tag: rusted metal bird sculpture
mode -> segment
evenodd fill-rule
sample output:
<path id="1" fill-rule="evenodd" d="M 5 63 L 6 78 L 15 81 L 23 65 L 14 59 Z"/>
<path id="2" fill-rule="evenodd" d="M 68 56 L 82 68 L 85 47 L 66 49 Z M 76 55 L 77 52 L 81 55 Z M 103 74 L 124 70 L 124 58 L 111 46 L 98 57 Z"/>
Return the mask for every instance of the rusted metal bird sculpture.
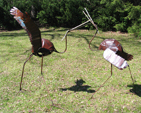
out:
<path id="1" fill-rule="evenodd" d="M 66 42 L 66 46 L 64 51 L 62 52 L 58 52 L 55 48 L 53 44 L 53 43 L 46 39 L 41 38 L 41 33 L 38 27 L 30 17 L 30 16 L 26 11 L 25 14 L 21 12 L 18 8 L 14 7 L 10 10 L 10 14 L 13 15 L 14 15 L 14 19 L 16 19 L 16 20 L 22 27 L 23 28 L 24 28 L 29 36 L 30 41 L 32 45 L 32 53 L 29 57 L 24 63 L 22 73 L 20 85 L 20 90 L 22 90 L 22 86 L 21 88 L 24 71 L 24 68 L 26 63 L 33 55 L 37 56 L 42 57 L 41 66 L 41 73 L 42 75 L 43 61 L 43 57 L 49 55 L 53 52 L 62 53 L 66 52 L 67 48 L 67 34 L 65 37 L 66 41 L 64 42 Z"/>
<path id="2" fill-rule="evenodd" d="M 65 37 L 65 42 L 66 46 L 64 51 L 62 52 L 58 52 L 55 48 L 53 44 L 53 43 L 46 39 L 41 38 L 41 33 L 39 29 L 32 19 L 31 19 L 29 14 L 26 11 L 25 14 L 21 12 L 18 8 L 14 7 L 10 10 L 10 14 L 13 15 L 14 15 L 14 19 L 16 19 L 18 23 L 23 27 L 21 28 L 24 28 L 29 36 L 30 41 L 32 45 L 32 53 L 29 57 L 24 63 L 22 73 L 20 85 L 20 91 L 22 88 L 21 89 L 22 83 L 22 81 L 24 72 L 24 68 L 26 63 L 33 55 L 37 56 L 42 57 L 41 66 L 41 73 L 42 75 L 43 61 L 43 57 L 49 55 L 53 52 L 62 53 L 66 52 L 67 48 L 67 34 L 72 31 L 76 29 L 81 27 L 89 22 L 90 22 L 96 27 L 94 23 L 90 17 L 89 19 L 87 15 L 86 15 L 87 11 L 87 10 L 88 9 L 84 8 L 86 12 L 86 14 L 83 10 L 83 14 L 84 13 L 88 19 L 89 20 L 71 29 L 67 30 L 66 34 L 65 35 L 62 39 L 62 41 Z"/>
<path id="3" fill-rule="evenodd" d="M 109 76 L 107 80 L 99 87 L 97 91 L 105 84 L 112 75 L 112 65 L 113 65 L 119 69 L 122 70 L 126 68 L 127 66 L 129 69 L 129 70 L 133 84 L 134 86 L 134 80 L 129 66 L 130 65 L 126 62 L 131 60 L 133 59 L 133 55 L 129 54 L 124 51 L 122 46 L 117 40 L 113 39 L 106 39 L 100 44 L 99 49 L 100 50 L 104 50 L 103 56 L 105 59 L 106 60 L 111 63 L 111 76 Z"/>
<path id="4" fill-rule="evenodd" d="M 126 60 L 129 61 L 133 59 L 133 55 L 129 54 L 124 51 L 122 46 L 121 45 L 117 40 L 113 39 L 107 39 L 102 42 L 97 50 L 93 50 L 90 45 L 91 45 L 92 40 L 94 39 L 97 33 L 99 33 L 98 30 L 98 28 L 96 24 L 95 24 L 87 10 L 85 8 L 86 13 L 84 12 L 83 12 L 85 15 L 90 21 L 94 26 L 96 28 L 96 32 L 93 37 L 90 41 L 89 43 L 89 47 L 92 51 L 103 50 L 104 50 L 104 52 L 103 56 L 107 61 L 111 63 L 111 76 L 109 76 L 107 80 L 98 88 L 92 96 L 91 98 L 93 98 L 93 95 L 105 84 L 112 75 L 112 65 L 116 66 L 118 69 L 122 70 L 127 67 L 129 67 L 129 69 L 131 77 L 133 84 L 134 86 L 134 80 L 129 66 L 126 61 Z"/>
<path id="5" fill-rule="evenodd" d="M 91 98 L 93 98 L 93 95 L 105 84 L 112 75 L 112 65 L 116 66 L 118 69 L 122 70 L 127 67 L 129 68 L 130 73 L 133 84 L 134 86 L 134 80 L 129 66 L 127 62 L 126 61 L 126 60 L 129 61 L 133 59 L 133 55 L 129 54 L 124 51 L 122 46 L 121 45 L 117 40 L 113 39 L 105 39 L 100 45 L 98 49 L 99 50 L 104 50 L 103 56 L 107 61 L 111 63 L 111 76 L 109 76 L 107 80 L 98 88 L 92 96 Z M 98 50 L 93 50 L 90 46 L 91 43 L 95 36 L 96 36 L 97 32 L 95 34 L 89 43 L 89 47 L 92 51 L 96 51 Z"/>

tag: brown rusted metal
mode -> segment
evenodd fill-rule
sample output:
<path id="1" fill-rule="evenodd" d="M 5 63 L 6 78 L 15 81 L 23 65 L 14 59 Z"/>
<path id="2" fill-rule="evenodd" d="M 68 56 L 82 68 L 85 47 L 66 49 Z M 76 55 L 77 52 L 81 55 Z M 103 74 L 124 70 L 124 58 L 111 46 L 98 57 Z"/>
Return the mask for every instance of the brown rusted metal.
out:
<path id="1" fill-rule="evenodd" d="M 129 64 L 128 66 L 131 77 L 133 84 L 134 87 L 134 83 L 135 81 L 132 75 L 131 70 Z"/>
<path id="2" fill-rule="evenodd" d="M 116 52 L 116 54 L 120 56 L 126 60 L 128 61 L 133 59 L 133 55 L 127 53 L 123 51 L 123 47 L 122 46 L 117 40 L 113 39 L 106 39 L 100 44 L 99 49 L 100 50 L 106 50 L 108 48 L 115 52 Z"/>
<path id="3" fill-rule="evenodd" d="M 113 39 L 104 39 L 106 40 L 102 41 L 99 47 L 99 50 L 107 50 L 105 49 L 109 48 L 114 51 L 116 52 L 117 50 L 122 51 L 122 46 L 121 45 L 117 40 Z"/>
<path id="4" fill-rule="evenodd" d="M 23 28 L 27 31 L 27 33 L 29 36 L 29 38 L 34 50 L 34 55 L 37 55 L 38 49 L 42 47 L 41 39 L 41 35 L 40 31 L 38 27 L 30 17 L 30 15 L 26 12 L 25 14 L 21 12 L 18 8 L 14 7 L 10 10 L 11 15 L 14 15 L 14 19 L 18 20 L 17 21 L 22 27 Z"/>
<path id="5" fill-rule="evenodd" d="M 127 53 L 123 51 L 123 49 L 121 45 L 117 40 L 113 39 L 106 39 L 100 44 L 99 49 L 100 50 L 104 50 L 104 54 L 103 55 L 105 59 L 111 63 L 111 76 L 109 76 L 107 80 L 95 91 L 95 93 L 94 92 L 90 99 L 92 99 L 94 94 L 96 93 L 96 92 L 100 90 L 100 89 L 108 80 L 112 75 L 112 65 L 113 65 L 122 70 L 123 69 L 127 67 L 128 66 L 131 77 L 133 84 L 134 86 L 134 80 L 129 66 L 125 60 L 127 60 L 128 61 L 133 59 L 133 55 Z"/>
<path id="6" fill-rule="evenodd" d="M 62 52 L 57 51 L 53 44 L 53 43 L 46 39 L 42 39 L 44 38 L 40 39 L 42 40 L 42 47 L 38 48 L 37 54 L 39 57 L 44 56 L 46 56 L 52 53 L 52 52 L 56 52 L 61 54 L 66 52 L 67 48 L 67 36 L 65 39 L 65 50 Z M 35 53 L 33 47 L 32 48 L 32 53 Z"/>
<path id="7" fill-rule="evenodd" d="M 42 69 L 43 71 L 43 57 L 42 55 L 41 66 L 41 74 L 43 74 Z"/>
<path id="8" fill-rule="evenodd" d="M 18 20 L 17 21 L 22 27 L 23 28 L 27 31 L 27 33 L 29 36 L 30 41 L 32 45 L 32 53 L 28 59 L 24 62 L 22 73 L 20 85 L 20 91 L 21 89 L 22 81 L 24 72 L 24 68 L 26 63 L 33 55 L 37 56 L 42 57 L 41 66 L 41 73 L 42 75 L 43 63 L 43 57 L 48 55 L 52 53 L 53 51 L 58 53 L 62 53 L 66 52 L 67 48 L 67 36 L 65 36 L 65 50 L 62 52 L 57 51 L 54 46 L 53 43 L 46 39 L 41 39 L 41 33 L 38 27 L 30 17 L 30 15 L 26 12 L 24 15 L 18 8 L 14 7 L 10 10 L 10 14 L 13 15 L 14 15 L 14 19 Z"/>
<path id="9" fill-rule="evenodd" d="M 97 29 L 96 32 L 92 39 L 91 39 L 89 43 L 89 47 L 91 50 L 92 51 L 98 51 L 98 48 L 97 50 L 93 50 L 90 45 L 92 41 L 95 37 L 98 31 Z"/>
<path id="10" fill-rule="evenodd" d="M 21 85 L 22 87 L 22 81 L 24 72 L 24 68 L 26 63 L 34 54 L 31 54 L 28 59 L 24 62 L 23 67 L 21 79 L 20 86 L 20 90 L 22 90 Z"/>
<path id="11" fill-rule="evenodd" d="M 38 27 L 34 22 L 35 21 L 31 20 L 26 23 L 25 24 L 28 31 L 29 36 L 32 46 L 32 47 L 34 50 L 34 54 L 36 55 L 38 51 L 38 49 L 42 47 L 41 37 L 41 33 Z"/>

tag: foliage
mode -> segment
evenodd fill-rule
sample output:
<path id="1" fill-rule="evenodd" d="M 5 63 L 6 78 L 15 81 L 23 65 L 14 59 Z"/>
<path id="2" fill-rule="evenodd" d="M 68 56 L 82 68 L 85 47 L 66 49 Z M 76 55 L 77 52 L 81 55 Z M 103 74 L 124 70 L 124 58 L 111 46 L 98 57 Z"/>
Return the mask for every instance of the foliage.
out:
<path id="1" fill-rule="evenodd" d="M 30 0 L 32 1 L 24 0 L 0 0 L 0 11 L 1 9 L 0 14 L 0 18 L 1 16 L 0 21 L 0 27 L 4 28 L 5 29 L 11 30 L 12 29 L 17 29 L 21 28 L 19 24 L 15 21 L 14 20 L 12 16 L 11 17 L 9 10 L 10 12 L 10 10 L 13 6 L 17 7 L 23 12 L 28 11 L 26 12 L 30 12 L 31 10 L 31 6 L 34 5 L 37 7 L 39 4 L 38 2 L 34 2 L 37 0 Z"/>
<path id="2" fill-rule="evenodd" d="M 9 13 L 10 8 L 14 6 L 18 7 L 22 12 L 28 11 L 26 12 L 31 13 L 31 16 L 35 18 L 33 19 L 36 21 L 40 24 L 44 26 L 54 26 L 73 27 L 82 23 L 87 20 L 85 16 L 83 15 L 82 10 L 86 7 L 88 10 L 94 21 L 98 26 L 100 30 L 106 31 L 110 30 L 114 31 L 131 32 L 135 33 L 137 37 L 138 33 L 138 28 L 140 28 L 139 24 L 140 20 L 141 10 L 141 1 L 139 0 L 29 0 L 0 0 L 1 1 L 0 8 L 1 9 L 0 16 L 1 16 L 0 21 L 0 26 L 6 29 L 11 29 L 20 28 L 20 26 L 13 20 L 11 15 Z M 93 29 L 95 27 L 91 25 L 84 26 L 89 29 Z M 35 13 L 32 15 L 32 11 Z"/>
<path id="3" fill-rule="evenodd" d="M 82 19 L 82 11 L 84 7 L 83 6 L 83 2 L 79 0 L 53 0 L 47 1 L 49 0 L 44 0 L 42 6 L 40 7 L 44 10 L 42 10 L 38 13 L 38 17 L 41 23 L 46 24 L 48 24 L 52 26 L 67 26 L 69 27 L 77 25 L 80 23 L 81 23 Z"/>
<path id="4" fill-rule="evenodd" d="M 133 33 L 134 33 L 136 37 L 141 37 L 141 7 L 139 6 L 134 6 L 129 14 L 129 16 L 128 16 L 131 21 L 132 19 L 132 26 L 128 28 L 128 32 Z"/>
<path id="5" fill-rule="evenodd" d="M 108 0 L 110 1 L 105 0 L 101 0 L 100 5 L 102 6 L 100 7 L 98 12 L 100 16 L 99 17 L 98 21 L 98 25 L 104 29 L 102 30 L 114 30 L 114 28 L 115 24 L 119 21 L 119 17 L 121 16 L 117 16 L 121 13 L 118 12 L 118 10 L 123 8 L 123 7 L 122 3 L 123 4 L 122 0 Z"/>

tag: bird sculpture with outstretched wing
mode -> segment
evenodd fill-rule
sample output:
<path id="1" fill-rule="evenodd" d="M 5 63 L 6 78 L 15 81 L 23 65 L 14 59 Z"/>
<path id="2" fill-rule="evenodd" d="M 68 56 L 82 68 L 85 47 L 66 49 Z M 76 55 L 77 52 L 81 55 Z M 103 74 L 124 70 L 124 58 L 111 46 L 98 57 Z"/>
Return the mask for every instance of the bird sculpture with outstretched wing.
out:
<path id="1" fill-rule="evenodd" d="M 30 16 L 26 11 L 24 15 L 18 8 L 14 7 L 10 10 L 10 14 L 13 15 L 14 15 L 14 19 L 18 20 L 17 21 L 22 27 L 23 28 L 26 30 L 28 35 L 29 35 L 30 41 L 32 45 L 32 52 L 34 55 L 38 55 L 39 57 L 48 55 L 52 53 L 53 51 L 58 52 L 54 47 L 53 43 L 46 39 L 42 39 L 41 37 L 41 33 L 38 27 L 30 17 Z"/>
<path id="2" fill-rule="evenodd" d="M 53 51 L 59 53 L 63 53 L 67 50 L 67 37 L 65 34 L 66 43 L 66 47 L 64 51 L 64 52 L 58 52 L 55 48 L 53 44 L 53 43 L 46 39 L 41 38 L 41 33 L 38 27 L 30 17 L 30 16 L 26 11 L 25 14 L 21 12 L 18 8 L 14 7 L 10 10 L 10 14 L 13 15 L 14 15 L 14 19 L 16 19 L 16 20 L 22 27 L 23 28 L 24 28 L 29 36 L 30 41 L 32 45 L 32 54 L 30 56 L 25 62 L 23 66 L 22 77 L 21 75 L 20 89 L 21 91 L 21 87 L 24 70 L 24 67 L 26 63 L 33 55 L 37 56 L 42 57 L 41 69 L 41 73 L 42 73 L 43 61 L 43 56 L 46 56 L 52 53 Z"/>

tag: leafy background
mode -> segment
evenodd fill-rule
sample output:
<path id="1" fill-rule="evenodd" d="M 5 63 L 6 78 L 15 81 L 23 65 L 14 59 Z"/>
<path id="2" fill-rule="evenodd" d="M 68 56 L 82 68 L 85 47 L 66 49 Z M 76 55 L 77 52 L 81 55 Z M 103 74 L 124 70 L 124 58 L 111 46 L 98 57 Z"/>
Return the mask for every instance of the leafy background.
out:
<path id="1" fill-rule="evenodd" d="M 0 16 L 0 28 L 11 30 L 12 29 L 17 29 L 22 28 L 16 23 L 18 22 L 13 21 L 12 17 L 9 13 L 9 11 L 13 6 L 17 7 L 23 12 L 27 11 L 27 12 L 31 14 L 32 17 L 36 22 L 40 26 L 68 27 L 73 27 L 85 21 L 86 21 L 86 19 L 82 12 L 85 6 L 88 10 L 94 21 L 102 31 L 119 31 L 123 32 L 134 33 L 136 37 L 140 37 L 141 35 L 141 5 L 141 1 L 139 0 L 29 0 L 0 0 L 0 11 L 1 9 Z M 93 29 L 93 25 L 89 25 L 84 28 L 90 29 Z"/>

